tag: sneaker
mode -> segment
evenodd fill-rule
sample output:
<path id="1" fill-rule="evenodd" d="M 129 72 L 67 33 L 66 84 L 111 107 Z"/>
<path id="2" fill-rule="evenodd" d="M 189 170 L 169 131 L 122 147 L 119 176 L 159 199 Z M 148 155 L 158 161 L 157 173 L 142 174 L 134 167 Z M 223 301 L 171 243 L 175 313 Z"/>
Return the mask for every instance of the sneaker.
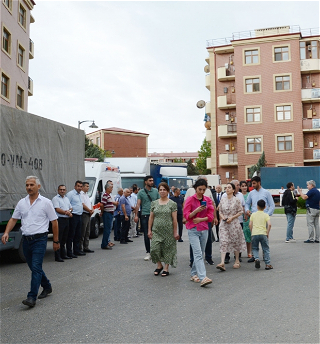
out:
<path id="1" fill-rule="evenodd" d="M 214 265 L 214 263 L 212 259 L 206 259 L 206 262 L 210 265 Z"/>
<path id="2" fill-rule="evenodd" d="M 289 243 L 290 241 L 290 239 L 286 240 L 285 239 L 285 243 Z"/>
<path id="3" fill-rule="evenodd" d="M 255 258 L 253 257 L 249 259 L 248 262 L 248 263 L 255 262 Z"/>
<path id="4" fill-rule="evenodd" d="M 309 240 L 304 241 L 304 243 L 314 243 L 314 241 L 307 239 Z"/>
<path id="5" fill-rule="evenodd" d="M 229 264 L 230 260 L 231 259 L 226 257 L 224 262 L 225 264 Z"/>
<path id="6" fill-rule="evenodd" d="M 260 267 L 260 260 L 259 259 L 255 259 L 255 268 L 259 269 Z"/>
<path id="7" fill-rule="evenodd" d="M 319 243 L 319 240 L 315 240 L 315 243 Z"/>
<path id="8" fill-rule="evenodd" d="M 290 241 L 288 242 L 292 243 L 296 243 L 296 240 L 293 238 L 288 240 Z"/>
<path id="9" fill-rule="evenodd" d="M 147 253 L 145 257 L 144 258 L 145 261 L 147 261 L 151 260 L 151 256 L 150 253 Z"/>

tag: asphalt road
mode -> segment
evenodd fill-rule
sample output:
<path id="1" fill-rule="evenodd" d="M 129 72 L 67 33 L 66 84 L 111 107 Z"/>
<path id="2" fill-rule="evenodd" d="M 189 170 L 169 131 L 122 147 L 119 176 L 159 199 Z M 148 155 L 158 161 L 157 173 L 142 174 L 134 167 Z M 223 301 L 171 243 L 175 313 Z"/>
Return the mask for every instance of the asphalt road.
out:
<path id="1" fill-rule="evenodd" d="M 208 275 L 214 283 L 204 288 L 189 280 L 189 246 L 186 229 L 183 235 L 184 243 L 178 243 L 178 267 L 171 270 L 169 277 L 153 276 L 154 264 L 143 260 L 144 254 L 143 237 L 138 238 L 128 245 L 116 245 L 112 251 L 100 250 L 101 237 L 90 241 L 90 247 L 95 253 L 61 263 L 53 262 L 52 242 L 49 241 L 44 263 L 44 269 L 53 286 L 53 293 L 46 298 L 38 301 L 36 306 L 30 309 L 21 303 L 28 291 L 30 282 L 30 272 L 26 264 L 13 264 L 0 261 L 1 281 L 1 343 L 319 343 L 319 245 L 302 243 L 308 238 L 305 216 L 298 216 L 294 230 L 297 243 L 285 243 L 286 219 L 282 216 L 273 216 L 270 242 L 271 260 L 274 270 L 264 270 L 264 263 L 259 271 L 244 258 L 240 269 L 236 270 L 229 264 L 226 272 L 220 272 L 213 266 L 206 265 Z M 213 258 L 216 265 L 219 260 L 219 243 L 213 243 Z"/>

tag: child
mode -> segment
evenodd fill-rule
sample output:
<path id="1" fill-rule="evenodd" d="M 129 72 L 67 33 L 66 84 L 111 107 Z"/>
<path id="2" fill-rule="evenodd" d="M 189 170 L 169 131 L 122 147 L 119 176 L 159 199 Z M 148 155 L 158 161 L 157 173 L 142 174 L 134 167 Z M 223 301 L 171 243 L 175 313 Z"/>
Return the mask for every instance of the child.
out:
<path id="1" fill-rule="evenodd" d="M 264 256 L 264 260 L 266 265 L 265 268 L 267 270 L 273 269 L 272 265 L 270 265 L 270 255 L 268 239 L 271 226 L 270 218 L 268 214 L 263 211 L 266 206 L 264 200 L 258 200 L 257 205 L 258 211 L 252 214 L 250 220 L 249 226 L 252 236 L 252 250 L 255 261 L 255 268 L 260 268 L 259 251 L 259 243 L 261 243 L 262 248 Z"/>

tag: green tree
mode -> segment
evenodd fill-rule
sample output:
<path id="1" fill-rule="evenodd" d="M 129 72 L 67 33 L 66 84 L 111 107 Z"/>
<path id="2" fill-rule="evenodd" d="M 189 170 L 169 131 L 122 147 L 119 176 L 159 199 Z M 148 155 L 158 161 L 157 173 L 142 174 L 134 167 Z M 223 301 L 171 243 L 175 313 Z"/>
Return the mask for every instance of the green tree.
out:
<path id="1" fill-rule="evenodd" d="M 253 165 L 249 170 L 249 178 L 253 178 L 252 177 L 255 172 L 260 172 L 261 167 L 265 167 L 267 164 L 267 162 L 265 158 L 265 154 L 264 151 L 263 151 L 256 165 Z"/>
<path id="2" fill-rule="evenodd" d="M 174 161 L 174 163 L 183 163 L 183 162 L 182 158 L 175 158 Z"/>
<path id="3" fill-rule="evenodd" d="M 198 170 L 199 173 L 204 175 L 212 173 L 210 169 L 207 169 L 206 159 L 211 157 L 211 143 L 206 141 L 206 139 L 204 139 L 199 151 L 198 152 L 198 157 L 196 162 L 196 166 Z"/>
<path id="4" fill-rule="evenodd" d="M 112 157 L 112 156 L 111 152 L 101 149 L 98 145 L 94 144 L 86 137 L 85 138 L 85 158 L 97 158 L 99 162 L 103 162 L 105 157 Z"/>
<path id="5" fill-rule="evenodd" d="M 197 175 L 199 174 L 198 171 L 197 167 L 192 163 L 191 159 L 190 158 L 187 162 L 187 174 L 190 175 Z"/>

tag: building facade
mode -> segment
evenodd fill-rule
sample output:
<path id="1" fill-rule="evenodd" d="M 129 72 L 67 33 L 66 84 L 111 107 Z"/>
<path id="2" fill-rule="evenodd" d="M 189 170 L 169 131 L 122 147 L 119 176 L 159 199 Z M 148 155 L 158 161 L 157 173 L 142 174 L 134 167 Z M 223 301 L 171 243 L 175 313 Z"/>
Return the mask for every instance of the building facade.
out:
<path id="1" fill-rule="evenodd" d="M 30 24 L 35 22 L 31 12 L 35 4 L 34 0 L 2 0 L 0 5 L 1 17 L 1 63 L 0 67 L 1 79 L 1 104 L 27 111 L 28 109 L 28 96 L 33 96 L 33 81 L 29 76 L 29 60 L 34 58 L 34 44 L 30 37 Z"/>
<path id="2" fill-rule="evenodd" d="M 91 142 L 97 145 L 104 150 L 111 152 L 113 157 L 148 157 L 148 138 L 149 134 L 137 132 L 119 128 L 112 127 L 112 128 L 101 129 L 86 135 Z"/>
<path id="3" fill-rule="evenodd" d="M 168 153 L 159 153 L 153 152 L 155 153 L 149 153 L 148 156 L 150 158 L 150 162 L 160 163 L 167 162 L 180 162 L 187 163 L 190 159 L 194 165 L 198 157 L 198 152 L 192 152 L 172 153 L 174 152 Z"/>
<path id="4" fill-rule="evenodd" d="M 213 174 L 219 174 L 223 183 L 236 179 L 248 179 L 248 168 L 257 163 L 263 151 L 268 166 L 311 166 L 320 165 L 320 44 L 319 29 L 302 30 L 298 27 L 285 26 L 238 33 L 234 33 L 232 37 L 207 41 L 207 49 L 205 85 L 210 92 L 210 102 L 206 103 L 205 108 L 209 123 L 206 123 L 206 139 L 211 142 L 211 158 L 207 158 L 207 166 Z"/>

